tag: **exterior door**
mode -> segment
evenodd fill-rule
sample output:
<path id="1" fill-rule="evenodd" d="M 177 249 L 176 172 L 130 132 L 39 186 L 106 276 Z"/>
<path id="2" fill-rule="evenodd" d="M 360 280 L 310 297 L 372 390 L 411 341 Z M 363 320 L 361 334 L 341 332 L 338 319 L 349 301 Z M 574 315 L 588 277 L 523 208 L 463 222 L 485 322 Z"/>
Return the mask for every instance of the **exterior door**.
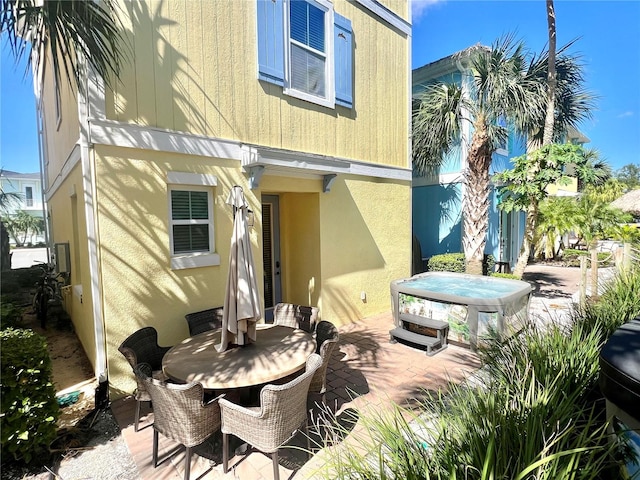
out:
<path id="1" fill-rule="evenodd" d="M 281 271 L 279 211 L 279 197 L 276 195 L 262 195 L 262 202 L 263 255 L 264 277 L 264 291 L 265 313 L 265 321 L 269 323 L 273 321 L 273 307 L 278 303 L 282 301 Z"/>

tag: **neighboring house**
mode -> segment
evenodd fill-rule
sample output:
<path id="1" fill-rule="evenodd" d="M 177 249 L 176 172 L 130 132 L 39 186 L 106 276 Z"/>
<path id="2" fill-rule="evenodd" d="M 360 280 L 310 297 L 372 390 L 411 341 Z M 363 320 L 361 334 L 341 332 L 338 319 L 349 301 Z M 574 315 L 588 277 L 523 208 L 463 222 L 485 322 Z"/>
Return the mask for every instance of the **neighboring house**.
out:
<path id="1" fill-rule="evenodd" d="M 439 171 L 432 175 L 418 176 L 414 171 L 413 184 L 413 232 L 420 244 L 422 259 L 438 254 L 463 252 L 462 241 L 462 215 L 463 173 L 466 167 L 466 153 L 472 132 L 471 122 L 464 122 L 462 138 L 459 143 L 448 155 Z M 499 210 L 496 186 L 492 184 L 491 203 L 489 210 L 489 225 L 485 250 L 485 254 L 491 254 L 497 262 L 507 262 L 511 268 L 515 266 L 524 236 L 524 213 L 518 212 L 506 213 Z M 463 51 L 412 70 L 412 96 L 415 101 L 428 84 L 438 81 L 460 84 L 468 88 L 468 58 Z M 526 152 L 526 141 L 511 130 L 507 142 L 494 153 L 490 174 L 496 173 L 512 166 L 510 160 Z"/>
<path id="2" fill-rule="evenodd" d="M 23 211 L 42 220 L 43 214 L 42 184 L 40 173 L 21 173 L 5 170 L 0 171 L 1 191 L 5 193 L 16 193 L 20 197 L 8 203 L 7 210 L 3 215 L 13 215 L 20 211 Z M 44 232 L 27 237 L 27 241 L 34 244 L 45 242 Z M 15 240 L 10 236 L 10 243 L 15 245 Z"/>
<path id="3" fill-rule="evenodd" d="M 389 281 L 409 275 L 411 256 L 410 75 L 410 10 L 407 0 L 210 1 L 121 2 L 121 18 L 131 45 L 131 62 L 124 69 L 115 92 L 103 87 L 101 79 L 89 78 L 86 97 L 71 92 L 65 83 L 57 89 L 48 69 L 38 91 L 43 129 L 43 157 L 46 198 L 51 219 L 51 241 L 68 254 L 72 285 L 65 289 L 65 302 L 79 337 L 101 381 L 107 378 L 115 397 L 136 388 L 128 364 L 117 348 L 128 335 L 147 324 L 157 328 L 161 345 L 174 345 L 189 335 L 184 314 L 223 305 L 232 227 L 232 209 L 225 202 L 232 186 L 241 185 L 255 217 L 251 235 L 266 314 L 280 301 L 320 306 L 320 317 L 340 325 L 390 310 Z"/>

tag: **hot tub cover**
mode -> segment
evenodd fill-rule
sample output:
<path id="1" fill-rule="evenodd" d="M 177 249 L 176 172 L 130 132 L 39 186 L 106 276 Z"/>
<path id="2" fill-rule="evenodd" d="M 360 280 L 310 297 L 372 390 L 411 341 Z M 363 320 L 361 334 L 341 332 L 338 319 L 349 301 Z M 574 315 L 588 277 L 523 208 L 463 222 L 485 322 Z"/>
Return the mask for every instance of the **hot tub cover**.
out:
<path id="1" fill-rule="evenodd" d="M 600 365 L 601 369 L 599 381 L 601 390 L 605 398 L 635 418 L 640 420 L 640 378 L 640 315 L 631 321 L 623 325 L 615 331 L 603 347 L 600 354 Z"/>

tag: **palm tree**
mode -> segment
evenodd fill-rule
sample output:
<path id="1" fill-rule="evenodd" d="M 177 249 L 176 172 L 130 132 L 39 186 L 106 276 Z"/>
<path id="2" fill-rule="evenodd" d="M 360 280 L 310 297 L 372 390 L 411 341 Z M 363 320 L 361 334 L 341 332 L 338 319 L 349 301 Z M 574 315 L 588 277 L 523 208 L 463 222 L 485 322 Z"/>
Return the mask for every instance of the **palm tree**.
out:
<path id="1" fill-rule="evenodd" d="M 536 247 L 536 252 L 540 254 L 544 253 L 544 258 L 550 259 L 555 258 L 559 251 L 564 249 L 563 236 L 571 231 L 577 226 L 578 220 L 578 210 L 576 200 L 571 197 L 551 197 L 544 200 L 540 203 L 539 214 L 539 218 L 537 223 L 536 236 L 538 240 Z"/>
<path id="2" fill-rule="evenodd" d="M 33 68 L 38 72 L 43 72 L 48 63 L 46 59 L 50 55 L 54 78 L 60 86 L 62 68 L 71 87 L 76 86 L 80 91 L 84 91 L 84 62 L 111 88 L 118 79 L 126 45 L 118 17 L 114 13 L 113 0 L 89 1 L 44 0 L 0 0 L 0 32 L 6 39 L 17 62 L 27 54 L 27 68 Z M 10 265 L 10 257 L 8 249 L 8 234 L 0 221 L 0 266 Z"/>
<path id="3" fill-rule="evenodd" d="M 0 269 L 10 269 L 11 265 L 11 257 L 10 250 L 9 233 L 2 219 L 0 219 Z M 21 194 L 16 192 L 5 192 L 1 184 L 0 185 L 0 214 L 5 214 L 9 212 L 11 206 L 17 204 L 22 198 Z M 0 168 L 0 177 L 2 177 L 3 170 Z"/>
<path id="4" fill-rule="evenodd" d="M 28 68 L 34 65 L 37 72 L 43 70 L 48 63 L 46 60 L 49 53 L 55 79 L 60 82 L 62 69 L 70 86 L 76 86 L 82 91 L 84 83 L 83 63 L 78 57 L 84 58 L 96 74 L 103 78 L 108 86 L 118 79 L 125 46 L 118 18 L 114 13 L 113 0 L 89 1 L 43 0 L 0 0 L 0 26 L 2 34 L 6 35 L 15 59 L 28 55 Z"/>
<path id="5" fill-rule="evenodd" d="M 585 83 L 582 60 L 579 55 L 569 55 L 568 50 L 576 41 L 572 41 L 558 50 L 555 61 L 556 79 L 554 101 L 554 118 L 552 142 L 563 143 L 570 128 L 576 129 L 583 120 L 591 118 L 591 113 L 594 107 L 596 96 L 584 88 Z M 533 243 L 538 215 L 538 204 L 534 202 L 527 206 L 526 210 L 525 231 L 523 242 L 517 264 L 513 271 L 514 275 L 521 277 L 527 264 Z M 546 100 L 541 110 L 531 109 L 528 113 L 528 118 L 523 126 L 528 138 L 528 150 L 532 152 L 543 146 L 547 106 Z M 548 67 L 550 55 L 550 51 L 544 51 L 532 60 L 529 70 L 541 85 L 545 85 L 548 79 Z"/>
<path id="6" fill-rule="evenodd" d="M 462 85 L 437 82 L 428 86 L 421 96 L 419 105 L 413 116 L 413 147 L 414 167 L 420 173 L 431 172 L 442 164 L 446 155 L 460 138 L 464 122 L 470 123 L 473 131 L 468 151 L 464 173 L 463 222 L 463 245 L 467 266 L 467 272 L 481 274 L 488 224 L 489 194 L 490 181 L 489 172 L 493 152 L 507 139 L 507 129 L 498 125 L 501 119 L 508 119 L 521 133 L 530 120 L 528 113 L 544 111 L 545 101 L 544 84 L 537 79 L 538 73 L 530 69 L 534 65 L 522 42 L 518 42 L 510 35 L 495 42 L 491 48 L 476 46 L 462 53 L 469 56 L 470 72 Z"/>
<path id="7" fill-rule="evenodd" d="M 583 153 L 585 162 L 575 167 L 578 184 L 578 191 L 582 192 L 587 186 L 596 187 L 604 185 L 612 176 L 612 170 L 610 166 L 605 160 L 601 159 L 598 151 L 594 149 L 585 149 Z"/>

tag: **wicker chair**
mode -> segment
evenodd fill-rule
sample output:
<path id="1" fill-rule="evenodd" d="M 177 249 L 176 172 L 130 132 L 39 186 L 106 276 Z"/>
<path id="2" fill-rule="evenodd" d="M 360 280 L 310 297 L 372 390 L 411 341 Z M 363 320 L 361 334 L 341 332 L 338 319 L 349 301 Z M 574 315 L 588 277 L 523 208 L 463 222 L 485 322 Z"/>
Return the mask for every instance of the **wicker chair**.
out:
<path id="1" fill-rule="evenodd" d="M 154 327 L 145 327 L 133 333 L 120 345 L 119 350 L 127 359 L 133 370 L 141 363 L 145 363 L 151 366 L 153 372 L 152 376 L 157 379 L 164 379 L 162 372 L 162 360 L 165 354 L 172 347 L 159 347 L 157 339 L 157 332 Z M 136 375 L 137 387 L 135 394 L 136 405 L 134 431 L 138 432 L 141 402 L 150 402 L 151 399 L 145 388 L 145 384 Z"/>
<path id="2" fill-rule="evenodd" d="M 322 399 L 322 403 L 326 405 L 326 372 L 333 351 L 338 344 L 339 336 L 338 330 L 331 322 L 325 321 L 320 321 L 317 326 L 316 331 L 316 352 L 322 359 L 322 365 L 315 373 L 313 377 L 309 389 L 309 394 L 320 394 Z"/>
<path id="3" fill-rule="evenodd" d="M 274 308 L 274 324 L 295 328 L 299 328 L 309 333 L 313 333 L 318 319 L 318 308 L 314 307 L 290 304 L 286 303 L 277 303 Z"/>
<path id="4" fill-rule="evenodd" d="M 318 354 L 312 354 L 307 361 L 305 373 L 283 385 L 267 385 L 260 391 L 260 407 L 243 407 L 224 399 L 219 400 L 222 419 L 221 429 L 223 434 L 223 469 L 226 474 L 228 470 L 229 448 L 228 434 L 232 434 L 260 451 L 271 454 L 273 462 L 274 479 L 279 480 L 278 463 L 278 448 L 292 438 L 301 426 L 307 436 L 308 449 L 310 449 L 307 427 L 307 420 L 306 401 L 309 387 L 312 377 L 323 362 Z"/>
<path id="5" fill-rule="evenodd" d="M 185 318 L 188 324 L 190 336 L 193 336 L 207 331 L 220 329 L 222 325 L 223 306 L 210 309 L 185 315 Z"/>
<path id="6" fill-rule="evenodd" d="M 141 363 L 135 369 L 136 376 L 143 383 L 152 400 L 154 408 L 154 429 L 152 458 L 154 469 L 158 463 L 158 434 L 162 433 L 166 437 L 186 446 L 184 479 L 189 480 L 192 448 L 201 444 L 208 438 L 220 429 L 221 421 L 219 401 L 220 396 L 206 403 L 202 403 L 204 390 L 201 384 L 197 382 L 186 384 L 172 384 L 159 381 L 150 377 L 151 367 L 147 364 Z"/>

